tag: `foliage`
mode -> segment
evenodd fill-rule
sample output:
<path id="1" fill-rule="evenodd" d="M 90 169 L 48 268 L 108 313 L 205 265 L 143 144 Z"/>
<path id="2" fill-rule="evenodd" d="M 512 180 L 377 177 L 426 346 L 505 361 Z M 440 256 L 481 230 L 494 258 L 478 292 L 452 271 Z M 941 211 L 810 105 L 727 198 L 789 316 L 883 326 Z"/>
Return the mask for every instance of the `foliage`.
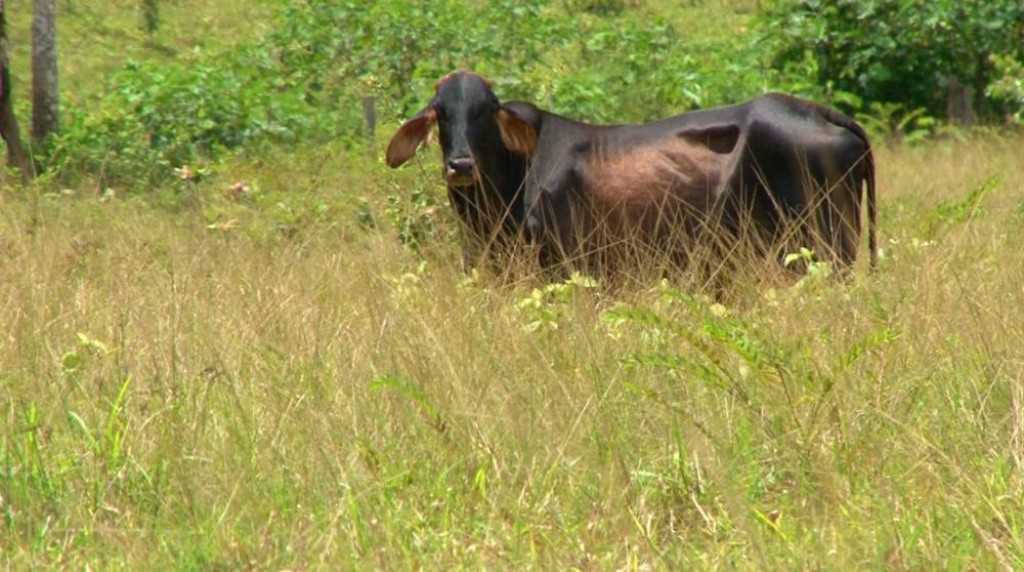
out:
<path id="1" fill-rule="evenodd" d="M 562 47 L 567 56 L 551 65 L 556 73 L 541 69 L 530 70 L 527 77 L 536 78 L 534 90 L 529 95 L 531 100 L 543 102 L 560 113 L 597 122 L 648 120 L 674 113 L 694 105 L 686 99 L 686 86 L 694 83 L 685 79 L 688 70 L 693 76 L 694 62 L 686 50 L 676 50 L 682 39 L 671 24 L 660 19 L 644 23 L 624 18 L 613 26 L 610 20 L 593 19 L 584 25 L 584 31 L 577 32 L 573 43 Z"/>
<path id="2" fill-rule="evenodd" d="M 385 3 L 374 3 L 333 0 L 313 3 L 288 3 L 279 11 L 277 24 L 264 42 L 264 49 L 278 61 L 282 84 L 288 88 L 300 88 L 307 93 L 310 105 L 338 104 L 355 95 L 376 95 L 397 106 L 390 110 L 405 116 L 412 112 L 439 77 L 459 67 L 483 68 L 492 76 L 524 68 L 525 62 L 537 59 L 546 42 L 565 36 L 568 24 L 545 16 L 544 1 L 516 2 L 505 0 L 480 6 L 471 6 L 452 0 L 421 2 L 407 0 Z"/>
<path id="3" fill-rule="evenodd" d="M 575 300 L 579 292 L 586 290 L 593 290 L 599 288 L 599 283 L 594 278 L 574 272 L 567 278 L 561 282 L 555 282 L 533 289 L 528 296 L 518 301 L 516 307 L 523 315 L 527 321 L 522 330 L 528 332 L 550 332 L 558 329 L 560 322 L 564 321 L 570 308 L 570 303 Z"/>
<path id="4" fill-rule="evenodd" d="M 923 108 L 931 116 L 944 116 L 946 83 L 951 77 L 974 89 L 976 111 L 986 116 L 999 112 L 998 105 L 983 98 L 986 88 L 993 79 L 990 55 L 1021 57 L 1024 53 L 1024 5 L 1017 0 L 998 0 L 987 2 L 896 0 L 778 0 L 761 19 L 766 45 L 770 46 L 775 65 L 784 68 L 804 65 L 809 58 L 815 62 L 816 82 L 830 90 L 858 94 L 862 100 L 860 110 L 866 110 L 871 103 L 897 103 L 909 110 Z"/>
<path id="5" fill-rule="evenodd" d="M 871 102 L 869 106 L 869 111 L 857 114 L 857 119 L 869 134 L 872 140 L 892 144 L 919 142 L 931 135 L 933 129 L 937 124 L 937 120 L 927 114 L 923 107 L 908 111 L 901 103 Z"/>
<path id="6" fill-rule="evenodd" d="M 987 210 L 985 203 L 986 198 L 1000 186 L 1000 180 L 995 177 L 990 177 L 964 197 L 958 197 L 944 200 L 939 202 L 932 212 L 927 213 L 923 220 L 926 224 L 926 238 L 930 240 L 941 234 L 968 222 L 976 220 L 986 214 Z"/>
<path id="7" fill-rule="evenodd" d="M 564 0 L 564 4 L 570 13 L 586 12 L 603 16 L 619 16 L 628 8 L 632 5 L 634 6 L 638 4 L 638 0 Z"/>
<path id="8" fill-rule="evenodd" d="M 817 260 L 812 250 L 801 246 L 798 252 L 789 253 L 784 257 L 783 262 L 784 266 L 788 267 L 801 269 L 805 275 L 794 285 L 798 288 L 804 287 L 805 288 L 811 285 L 821 285 L 833 277 L 834 273 L 832 266 L 829 262 Z"/>
<path id="9" fill-rule="evenodd" d="M 493 79 L 502 99 L 524 98 L 567 115 L 591 121 L 642 121 L 695 107 L 730 103 L 760 92 L 766 85 L 781 86 L 781 75 L 761 70 L 753 46 L 738 45 L 733 38 L 708 45 L 691 44 L 675 25 L 664 18 L 616 3 L 586 3 L 583 16 L 569 4 L 540 0 L 525 2 L 503 1 L 472 5 L 452 0 L 368 4 L 335 0 L 326 2 L 289 4 L 280 11 L 278 24 L 263 45 L 280 63 L 283 84 L 306 91 L 310 105 L 355 106 L 356 95 L 375 95 L 381 100 L 386 114 L 407 117 L 423 105 L 437 79 L 457 68 L 473 69 Z"/>
<path id="10" fill-rule="evenodd" d="M 993 99 L 1005 102 L 1008 110 L 1008 119 L 1020 124 L 1024 123 L 1024 67 L 1019 60 L 1011 56 L 1002 56 L 992 55 L 991 60 L 995 70 L 997 79 L 988 86 L 986 94 Z"/>
<path id="11" fill-rule="evenodd" d="M 387 196 L 387 204 L 384 210 L 384 217 L 391 227 L 395 229 L 400 241 L 414 250 L 418 250 L 427 243 L 437 241 L 442 238 L 437 219 L 443 206 L 440 195 L 421 185 L 406 194 L 399 190 Z"/>
<path id="12" fill-rule="evenodd" d="M 160 0 L 141 0 L 140 5 L 140 13 L 142 21 L 142 26 L 145 32 L 151 35 L 159 29 L 161 19 L 160 16 Z"/>
<path id="13" fill-rule="evenodd" d="M 250 59 L 238 61 L 212 61 L 197 53 L 191 62 L 176 64 L 156 64 L 148 62 L 129 62 L 109 79 L 110 91 L 98 102 L 97 109 L 73 111 L 48 160 L 50 167 L 60 173 L 90 172 L 99 174 L 106 185 L 125 186 L 132 190 L 170 179 L 173 168 L 246 146 L 253 148 L 266 141 L 286 142 L 295 140 L 311 123 L 298 93 L 275 90 L 271 74 L 263 73 L 259 63 Z"/>

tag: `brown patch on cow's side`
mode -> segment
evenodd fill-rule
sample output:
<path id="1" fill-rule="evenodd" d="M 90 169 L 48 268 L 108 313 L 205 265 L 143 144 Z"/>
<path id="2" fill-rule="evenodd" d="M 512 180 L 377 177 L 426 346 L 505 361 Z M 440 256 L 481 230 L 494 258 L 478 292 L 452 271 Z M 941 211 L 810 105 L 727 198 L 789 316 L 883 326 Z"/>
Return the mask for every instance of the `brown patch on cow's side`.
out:
<path id="1" fill-rule="evenodd" d="M 613 260 L 624 255 L 627 259 L 643 252 L 660 252 L 666 255 L 679 254 L 692 246 L 689 238 L 714 224 L 725 188 L 723 182 L 729 179 L 735 158 L 732 154 L 721 154 L 706 145 L 685 138 L 669 138 L 626 149 L 610 150 L 593 150 L 582 172 L 585 202 L 574 226 L 582 234 L 579 238 L 588 250 L 604 252 L 604 259 Z"/>
<path id="2" fill-rule="evenodd" d="M 422 111 L 402 125 L 392 138 L 386 151 L 386 161 L 390 168 L 395 168 L 403 164 L 414 156 L 419 146 L 427 140 L 436 121 L 436 111 L 432 108 L 427 108 Z"/>
<path id="3" fill-rule="evenodd" d="M 654 142 L 631 149 L 606 154 L 598 152 L 590 159 L 586 183 L 597 206 L 630 210 L 663 207 L 685 206 L 689 210 L 704 211 L 717 199 L 730 155 L 719 153 L 714 149 L 686 139 L 673 138 Z"/>
<path id="4" fill-rule="evenodd" d="M 719 153 L 728 146 L 677 136 L 615 148 L 603 147 L 600 142 L 593 142 L 578 172 L 580 191 L 570 201 L 572 211 L 569 237 L 561 237 L 563 247 L 570 255 L 615 276 L 624 263 L 631 266 L 638 263 L 649 270 L 681 269 L 690 263 L 691 255 L 700 260 L 707 258 L 715 247 L 715 235 L 706 231 L 717 226 L 723 201 L 736 159 L 736 153 Z"/>
<path id="5" fill-rule="evenodd" d="M 531 156 L 536 147 L 537 143 L 537 133 L 531 124 L 505 108 L 500 108 L 495 115 L 495 119 L 498 125 L 503 144 L 512 152 L 522 156 Z"/>

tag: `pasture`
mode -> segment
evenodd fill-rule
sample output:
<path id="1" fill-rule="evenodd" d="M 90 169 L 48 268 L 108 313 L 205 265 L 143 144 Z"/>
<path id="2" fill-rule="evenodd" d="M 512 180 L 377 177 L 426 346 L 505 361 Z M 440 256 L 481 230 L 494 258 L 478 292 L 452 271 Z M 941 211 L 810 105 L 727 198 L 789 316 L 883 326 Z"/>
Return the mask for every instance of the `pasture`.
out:
<path id="1" fill-rule="evenodd" d="M 878 271 L 869 274 L 865 246 L 849 281 L 839 283 L 811 272 L 797 281 L 744 274 L 720 303 L 675 282 L 643 282 L 611 290 L 581 275 L 551 284 L 523 272 L 512 282 L 463 271 L 434 145 L 400 170 L 387 169 L 381 151 L 398 122 L 385 122 L 373 147 L 338 143 L 273 147 L 183 169 L 147 195 L 124 193 L 83 176 L 68 184 L 45 177 L 25 187 L 8 175 L 0 192 L 0 556 L 5 569 L 274 570 L 453 569 L 627 570 L 948 569 L 1024 569 L 1024 231 L 1024 138 L 980 129 L 911 144 L 876 145 L 881 256 Z M 242 26 L 240 3 L 224 2 L 223 21 L 203 16 L 200 3 L 166 3 L 167 32 L 185 43 L 220 29 L 214 42 L 230 43 Z M 80 86 L 108 60 L 91 53 L 68 61 L 69 85 Z M 69 51 L 79 50 L 89 17 L 68 26 Z M 103 14 L 99 1 L 72 3 L 87 15 Z M 126 34 L 125 45 L 146 54 L 145 40 Z"/>
<path id="2" fill-rule="evenodd" d="M 1018 568 L 1022 562 L 1024 387 L 1020 200 L 1019 139 L 977 139 L 879 151 L 883 260 L 876 275 L 859 270 L 847 285 L 807 279 L 800 285 L 753 291 L 735 306 L 717 304 L 666 285 L 607 294 L 580 278 L 552 286 L 526 281 L 508 286 L 461 275 L 457 245 L 449 242 L 417 255 L 388 232 L 345 223 L 351 187 L 438 186 L 434 170 L 404 172 L 394 181 L 378 159 L 346 159 L 324 152 L 316 178 L 307 164 L 250 166 L 245 179 L 316 195 L 333 213 L 287 238 L 251 232 L 265 215 L 255 207 L 226 227 L 207 226 L 193 211 L 168 212 L 142 203 L 57 194 L 3 195 L 0 359 L 4 387 L 1 497 L 4 560 L 14 568 L 338 569 L 367 567 L 600 569 L 721 568 Z M 234 178 L 218 178 L 211 188 L 226 188 Z"/>

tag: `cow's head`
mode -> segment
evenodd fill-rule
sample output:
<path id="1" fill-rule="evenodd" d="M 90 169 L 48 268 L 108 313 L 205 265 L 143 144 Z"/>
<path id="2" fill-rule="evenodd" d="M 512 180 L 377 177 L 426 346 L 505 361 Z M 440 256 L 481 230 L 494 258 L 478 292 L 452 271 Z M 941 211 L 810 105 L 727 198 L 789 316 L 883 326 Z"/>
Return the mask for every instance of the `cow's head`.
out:
<path id="1" fill-rule="evenodd" d="M 537 136 L 533 126 L 502 105 L 493 91 L 490 80 L 470 72 L 460 71 L 449 74 L 437 82 L 435 96 L 429 104 L 399 128 L 389 144 L 386 154 L 387 164 L 393 168 L 400 166 L 411 158 L 437 125 L 443 154 L 444 176 L 449 186 L 458 188 L 471 186 L 480 179 L 481 162 L 504 148 L 518 155 L 528 156 L 536 146 Z"/>

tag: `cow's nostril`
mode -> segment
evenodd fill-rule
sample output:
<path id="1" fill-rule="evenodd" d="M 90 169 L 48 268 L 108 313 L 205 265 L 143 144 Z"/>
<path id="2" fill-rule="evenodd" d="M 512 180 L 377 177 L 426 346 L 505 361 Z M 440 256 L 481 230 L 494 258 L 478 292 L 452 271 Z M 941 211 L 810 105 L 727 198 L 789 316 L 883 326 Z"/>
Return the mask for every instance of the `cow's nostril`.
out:
<path id="1" fill-rule="evenodd" d="M 469 158 L 453 158 L 448 161 L 448 166 L 451 172 L 462 174 L 471 172 L 473 168 L 473 161 Z"/>

